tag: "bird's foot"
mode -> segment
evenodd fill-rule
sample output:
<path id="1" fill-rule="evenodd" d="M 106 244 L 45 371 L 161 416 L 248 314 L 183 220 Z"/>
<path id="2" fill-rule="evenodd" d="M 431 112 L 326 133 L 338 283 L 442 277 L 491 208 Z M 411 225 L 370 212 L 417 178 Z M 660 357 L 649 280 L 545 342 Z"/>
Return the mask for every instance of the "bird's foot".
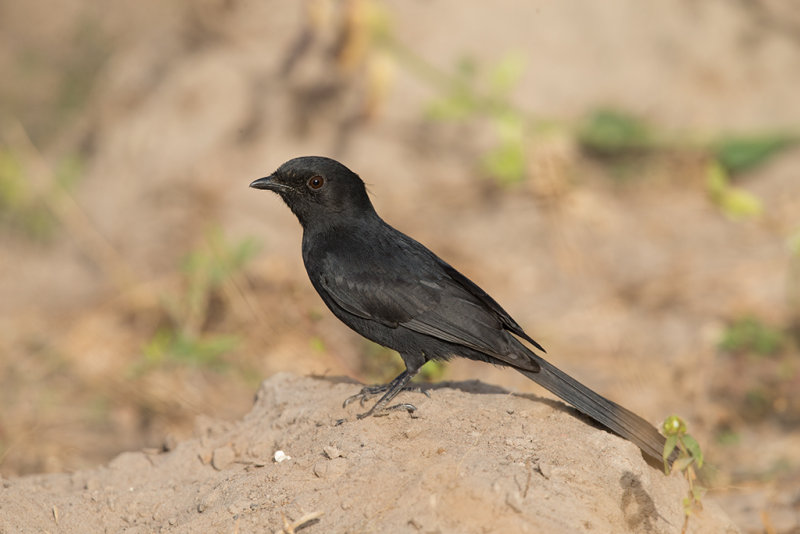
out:
<path id="1" fill-rule="evenodd" d="M 408 383 L 416 372 L 412 373 L 406 370 L 388 384 L 375 386 L 368 386 L 363 388 L 359 393 L 348 398 L 343 402 L 343 408 L 358 398 L 360 405 L 364 406 L 367 400 L 376 396 L 382 395 L 378 401 L 368 411 L 357 416 L 358 420 L 371 416 L 382 416 L 396 410 L 403 409 L 412 414 L 417 410 L 414 405 L 406 403 L 402 403 L 390 406 L 386 406 L 396 395 L 402 391 L 413 391 L 420 392 L 430 397 L 428 392 L 419 388 L 418 386 L 408 386 Z"/>
<path id="2" fill-rule="evenodd" d="M 415 405 L 408 403 L 401 403 L 390 406 L 385 406 L 386 403 L 382 403 L 379 401 L 369 410 L 367 412 L 356 415 L 356 419 L 360 420 L 371 416 L 376 417 L 386 416 L 391 412 L 398 410 L 406 410 L 411 417 L 415 418 L 414 414 L 417 410 Z M 347 422 L 347 419 L 339 419 L 335 422 L 335 426 L 339 426 Z"/>
<path id="3" fill-rule="evenodd" d="M 387 384 L 363 387 L 360 392 L 345 399 L 343 403 L 343 407 L 347 407 L 351 402 L 358 400 L 360 405 L 364 407 L 367 401 L 377 396 L 387 393 L 392 387 L 392 383 Z M 429 392 L 417 386 L 404 386 L 398 390 L 395 394 L 404 391 L 421 393 L 430 398 Z M 405 406 L 414 406 L 399 404 L 388 408 L 384 410 L 388 411 Z M 367 414 L 361 414 L 366 418 Z M 366 412 L 370 415 L 373 414 Z"/>
<path id="4" fill-rule="evenodd" d="M 344 408 L 357 399 L 362 407 L 365 405 L 366 401 L 377 396 L 385 393 L 389 388 L 389 384 L 382 384 L 384 385 L 365 386 L 356 394 L 346 398 L 343 403 L 342 407 Z"/>

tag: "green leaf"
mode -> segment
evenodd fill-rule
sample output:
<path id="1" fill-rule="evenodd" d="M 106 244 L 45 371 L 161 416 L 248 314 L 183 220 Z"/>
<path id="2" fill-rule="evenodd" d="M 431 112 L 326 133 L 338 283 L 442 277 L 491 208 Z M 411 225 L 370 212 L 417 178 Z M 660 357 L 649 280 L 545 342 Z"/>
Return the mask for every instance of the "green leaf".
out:
<path id="1" fill-rule="evenodd" d="M 743 317 L 735 321 L 727 327 L 718 345 L 720 349 L 729 352 L 749 352 L 759 356 L 770 356 L 780 351 L 786 342 L 784 333 L 765 324 L 756 317 Z"/>
<path id="2" fill-rule="evenodd" d="M 702 501 L 702 497 L 706 494 L 707 490 L 706 488 L 698 485 L 694 485 L 691 489 L 692 496 L 696 502 Z"/>
<path id="3" fill-rule="evenodd" d="M 684 457 L 676 460 L 673 465 L 673 470 L 684 471 L 694 461 L 694 457 Z"/>
<path id="4" fill-rule="evenodd" d="M 518 182 L 524 178 L 525 172 L 525 161 L 524 150 L 521 143 L 508 141 L 491 150 L 484 156 L 483 161 L 484 167 L 489 174 L 503 184 L 510 184 Z"/>
<path id="5" fill-rule="evenodd" d="M 178 334 L 173 337 L 172 344 L 169 350 L 169 355 L 177 361 L 198 365 L 206 365 L 211 367 L 220 368 L 224 367 L 224 363 L 221 359 L 222 355 L 234 349 L 239 343 L 239 338 L 228 335 L 208 335 L 204 337 L 198 337 Z"/>
<path id="6" fill-rule="evenodd" d="M 430 382 L 438 381 L 442 379 L 445 373 L 447 367 L 445 363 L 440 361 L 432 360 L 424 365 L 421 369 L 419 375 L 424 380 Z"/>
<path id="7" fill-rule="evenodd" d="M 505 185 L 515 183 L 524 179 L 526 170 L 525 147 L 525 123 L 519 115 L 507 110 L 493 116 L 492 124 L 497 135 L 500 139 L 500 143 L 485 154 L 483 158 L 483 166 L 487 173 Z"/>
<path id="8" fill-rule="evenodd" d="M 146 343 L 142 350 L 143 357 L 148 364 L 158 364 L 163 360 L 171 345 L 173 336 L 171 332 L 165 329 L 159 329 L 150 341 Z"/>
<path id="9" fill-rule="evenodd" d="M 699 469 L 703 464 L 703 454 L 698 442 L 691 436 L 691 435 L 687 434 L 683 436 L 683 442 L 691 456 L 696 460 Z"/>
<path id="10" fill-rule="evenodd" d="M 685 515 L 687 516 L 691 516 L 692 514 L 692 508 L 693 508 L 692 504 L 692 499 L 689 497 L 685 497 L 682 501 Z"/>
<path id="11" fill-rule="evenodd" d="M 678 438 L 678 434 L 672 434 L 667 437 L 664 447 L 663 454 L 663 459 L 666 461 L 670 456 L 677 445 Z"/>
<path id="12" fill-rule="evenodd" d="M 324 342 L 321 338 L 317 337 L 312 337 L 309 342 L 311 349 L 316 352 L 323 352 L 326 350 Z"/>
<path id="13" fill-rule="evenodd" d="M 478 105 L 473 96 L 466 88 L 460 87 L 456 87 L 452 92 L 444 97 L 433 102 L 429 105 L 426 111 L 426 116 L 434 120 L 448 120 L 457 121 L 466 119 L 477 110 Z"/>
<path id="14" fill-rule="evenodd" d="M 715 161 L 708 165 L 706 172 L 707 189 L 713 200 L 718 203 L 729 187 L 730 187 L 728 175 L 724 167 Z"/>
<path id="15" fill-rule="evenodd" d="M 636 152 L 640 152 L 650 147 L 652 143 L 649 127 L 642 121 L 632 116 L 620 111 L 608 109 L 602 109 L 594 112 L 584 121 L 577 133 L 578 141 L 585 150 L 604 156 L 619 156 Z"/>
<path id="16" fill-rule="evenodd" d="M 731 218 L 738 219 L 759 215 L 764 211 L 761 201 L 754 195 L 741 189 L 731 186 L 728 174 L 724 167 L 719 162 L 712 162 L 707 168 L 707 188 L 712 201 L 721 208 L 723 212 Z"/>
<path id="17" fill-rule="evenodd" d="M 760 215 L 763 211 L 763 206 L 760 200 L 755 195 L 740 189 L 731 189 L 728 194 L 723 205 L 724 211 L 734 218 L 745 218 Z"/>
<path id="18" fill-rule="evenodd" d="M 717 442 L 722 445 L 735 445 L 739 444 L 741 440 L 741 436 L 733 430 L 729 429 L 725 429 L 720 431 L 716 438 Z"/>
<path id="19" fill-rule="evenodd" d="M 524 59 L 522 55 L 518 53 L 511 53 L 502 59 L 492 70 L 489 74 L 489 81 L 492 92 L 498 96 L 506 95 L 519 81 L 524 71 Z"/>
<path id="20" fill-rule="evenodd" d="M 756 168 L 765 163 L 774 156 L 799 142 L 797 136 L 785 134 L 767 134 L 765 135 L 727 138 L 717 141 L 712 148 L 713 154 L 716 159 L 725 169 L 729 174 L 738 174 Z"/>

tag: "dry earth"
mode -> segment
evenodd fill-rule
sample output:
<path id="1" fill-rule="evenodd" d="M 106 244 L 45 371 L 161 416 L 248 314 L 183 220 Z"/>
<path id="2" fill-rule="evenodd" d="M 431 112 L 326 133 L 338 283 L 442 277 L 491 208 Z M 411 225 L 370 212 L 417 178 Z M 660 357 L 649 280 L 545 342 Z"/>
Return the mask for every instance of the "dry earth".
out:
<path id="1" fill-rule="evenodd" d="M 232 0 L 104 2 L 30 0 L 0 3 L 0 131 L 4 148 L 22 159 L 34 206 L 47 199 L 64 156 L 77 156 L 82 167 L 73 189 L 54 198 L 57 224 L 49 241 L 40 242 L 3 225 L 0 232 L 0 468 L 12 495 L 28 496 L 28 511 L 13 514 L 54 531 L 52 500 L 62 528 L 79 515 L 69 510 L 105 488 L 105 481 L 82 491 L 84 473 L 99 481 L 143 459 L 174 463 L 175 495 L 158 494 L 162 503 L 196 510 L 191 484 L 178 477 L 182 459 L 210 452 L 229 441 L 226 432 L 182 445 L 168 455 L 125 455 L 110 467 L 88 472 L 124 451 L 187 439 L 197 414 L 234 422 L 247 412 L 260 379 L 287 370 L 377 381 L 394 373 L 389 354 L 367 344 L 328 313 L 302 271 L 297 221 L 278 199 L 247 189 L 248 183 L 295 154 L 325 154 L 344 161 L 368 180 L 376 207 L 388 221 L 420 240 L 485 288 L 542 344 L 559 367 L 653 422 L 679 412 L 703 445 L 719 504 L 746 533 L 800 533 L 800 353 L 794 345 L 771 359 L 720 352 L 718 342 L 732 321 L 750 315 L 779 330 L 792 321 L 791 284 L 800 280 L 800 260 L 786 246 L 800 224 L 800 150 L 788 151 L 735 182 L 762 201 L 764 214 L 747 220 L 731 220 L 709 199 L 705 161 L 676 156 L 634 170 L 627 178 L 582 152 L 566 125 L 606 105 L 634 113 L 664 132 L 695 137 L 777 131 L 800 124 L 800 11 L 797 0 L 677 0 L 670 3 L 501 0 L 470 5 L 454 0 L 368 2 Z M 426 120 L 425 109 L 445 92 L 398 51 L 371 45 L 344 23 L 346 9 L 378 7 L 395 38 L 440 74 L 452 75 L 466 56 L 474 59 L 482 75 L 519 53 L 525 69 L 511 96 L 522 111 L 566 126 L 560 133 L 531 136 L 526 181 L 504 188 L 481 173 L 480 157 L 498 140 L 488 119 L 459 124 Z M 219 227 L 227 245 L 252 236 L 261 244 L 261 256 L 208 296 L 206 313 L 176 321 L 166 304 L 189 300 L 181 259 L 194 252 L 216 250 L 206 235 Z M 210 363 L 197 354 L 148 351 L 169 328 L 237 338 L 239 346 Z M 523 376 L 475 362 L 453 361 L 445 371 L 447 380 L 481 379 L 519 393 L 541 392 Z M 307 483 L 311 460 L 298 487 L 282 486 L 288 497 L 275 508 L 263 493 L 260 530 L 278 528 L 281 510 L 296 520 L 320 494 Z M 334 429 L 331 433 L 426 424 L 432 402 L 420 398 L 421 420 L 393 418 Z M 290 471 L 304 455 L 279 440 L 295 461 L 243 473 L 239 463 L 224 472 L 197 471 L 215 477 Z M 620 510 L 620 473 L 605 478 L 608 508 L 596 521 Z M 382 99 L 369 100 L 371 66 L 388 76 Z M 314 411 L 313 394 L 299 385 L 288 406 Z M 143 498 L 141 482 L 110 492 L 121 503 Z M 535 447 L 550 446 L 541 427 L 548 417 L 532 417 L 531 428 L 517 435 L 543 438 Z M 559 437 L 573 446 L 590 427 L 564 424 Z M 767 391 L 766 412 L 746 417 L 749 397 Z M 437 412 L 459 414 L 467 399 L 445 409 L 446 390 L 435 390 Z M 480 426 L 437 438 L 451 453 L 466 445 L 449 445 Z M 84 88 L 83 104 L 65 110 L 61 98 Z M 431 505 L 422 494 L 424 505 L 397 503 L 409 519 Z M 349 458 L 337 492 L 358 491 L 345 482 L 355 462 Z M 496 507 L 514 518 L 505 504 L 507 489 L 501 485 Z M 351 43 L 360 61 L 348 62 L 341 42 Z M 18 479 L 13 476 L 44 472 L 82 473 Z M 377 478 L 371 500 L 393 485 Z M 316 528 L 332 527 L 333 507 Z M 312 6 L 329 11 L 318 19 L 308 15 Z M 437 430 L 438 426 L 409 441 L 409 448 Z M 551 484 L 533 471 L 531 486 Z M 564 463 L 585 456 L 558 451 Z M 354 499 L 350 515 L 368 506 Z M 339 391 L 330 418 L 338 417 Z"/>
<path id="2" fill-rule="evenodd" d="M 178 444 L 170 452 L 150 451 L 123 453 L 106 466 L 70 474 L 37 475 L 2 481 L 0 492 L 0 533 L 50 532 L 71 533 L 224 532 L 236 533 L 281 531 L 285 524 L 313 517 L 302 532 L 385 532 L 470 533 L 509 532 L 678 533 L 683 523 L 682 499 L 687 489 L 683 478 L 665 476 L 657 466 L 647 465 L 637 447 L 588 423 L 562 404 L 528 395 L 515 395 L 479 382 L 448 383 L 429 388 L 430 398 L 409 392 L 419 409 L 415 418 L 403 413 L 357 421 L 355 405 L 343 410 L 340 401 L 359 387 L 349 380 L 302 378 L 283 372 L 263 382 L 252 411 L 239 422 L 199 421 L 195 438 Z M 690 533 L 735 533 L 739 531 L 716 505 L 708 502 L 703 513 L 690 519 Z M 273 461 L 279 449 L 289 456 L 283 462 Z"/>

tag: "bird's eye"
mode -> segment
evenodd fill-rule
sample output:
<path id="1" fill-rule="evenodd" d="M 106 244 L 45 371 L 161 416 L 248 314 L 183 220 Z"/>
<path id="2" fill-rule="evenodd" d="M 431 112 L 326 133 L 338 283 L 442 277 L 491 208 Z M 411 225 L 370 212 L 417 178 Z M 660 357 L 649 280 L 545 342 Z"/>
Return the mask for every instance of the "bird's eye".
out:
<path id="1" fill-rule="evenodd" d="M 308 180 L 307 184 L 310 189 L 314 190 L 318 190 L 324 185 L 325 181 L 322 176 L 314 176 Z"/>

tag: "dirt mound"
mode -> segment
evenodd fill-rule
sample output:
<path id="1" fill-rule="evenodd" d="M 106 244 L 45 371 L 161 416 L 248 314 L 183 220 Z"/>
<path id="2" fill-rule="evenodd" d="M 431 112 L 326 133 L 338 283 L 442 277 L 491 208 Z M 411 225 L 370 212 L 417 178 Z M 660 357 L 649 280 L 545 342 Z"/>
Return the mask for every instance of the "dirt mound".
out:
<path id="1" fill-rule="evenodd" d="M 304 532 L 680 532 L 683 518 L 681 501 L 687 488 L 679 477 L 665 477 L 659 469 L 647 464 L 635 446 L 590 424 L 558 402 L 513 394 L 479 382 L 443 384 L 429 389 L 430 398 L 407 392 L 404 397 L 419 407 L 415 418 L 402 413 L 359 421 L 355 417 L 358 407 L 341 408 L 341 400 L 359 388 L 348 380 L 302 378 L 283 372 L 263 382 L 252 411 L 237 423 L 198 421 L 197 437 L 169 448 L 173 450 L 124 453 L 101 468 L 68 474 L 41 475 L 3 480 L 0 492 L 0 532 L 274 532 L 305 517 L 316 518 L 304 525 Z M 691 518 L 691 532 L 739 532 L 735 525 L 711 502 L 700 516 Z M 289 457 L 277 463 L 277 450 Z"/>

